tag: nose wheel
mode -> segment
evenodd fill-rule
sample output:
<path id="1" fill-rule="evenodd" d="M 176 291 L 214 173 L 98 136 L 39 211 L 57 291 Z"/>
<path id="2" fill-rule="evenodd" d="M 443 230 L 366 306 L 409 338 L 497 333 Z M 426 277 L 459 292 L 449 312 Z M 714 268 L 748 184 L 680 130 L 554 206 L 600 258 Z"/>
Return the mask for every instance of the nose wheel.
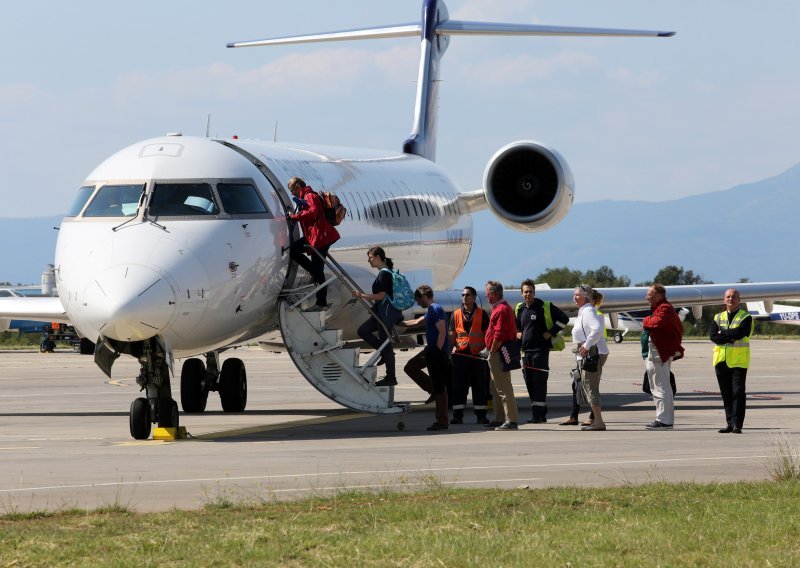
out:
<path id="1" fill-rule="evenodd" d="M 146 398 L 140 397 L 133 401 L 130 408 L 130 434 L 134 439 L 141 440 L 149 438 L 151 430 L 151 417 L 149 401 Z"/>

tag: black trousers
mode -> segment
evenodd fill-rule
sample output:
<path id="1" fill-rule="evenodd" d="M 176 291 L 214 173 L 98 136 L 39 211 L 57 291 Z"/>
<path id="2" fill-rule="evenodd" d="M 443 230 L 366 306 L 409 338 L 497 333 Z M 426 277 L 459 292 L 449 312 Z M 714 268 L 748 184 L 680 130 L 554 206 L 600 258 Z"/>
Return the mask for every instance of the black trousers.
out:
<path id="1" fill-rule="evenodd" d="M 715 366 L 715 371 L 723 401 L 726 419 L 726 423 L 734 428 L 742 428 L 744 422 L 746 407 L 746 380 L 747 368 L 731 368 L 723 361 Z"/>
<path id="2" fill-rule="evenodd" d="M 549 350 L 524 351 L 522 374 L 532 406 L 532 417 L 541 419 L 546 418 L 547 412 L 546 398 L 547 396 L 547 387 L 549 375 Z"/>
<path id="3" fill-rule="evenodd" d="M 453 383 L 451 404 L 453 409 L 463 411 L 465 409 L 469 390 L 472 389 L 472 395 L 473 407 L 476 413 L 485 416 L 489 386 L 488 366 L 486 361 L 470 353 L 457 352 L 453 353 Z"/>
<path id="4" fill-rule="evenodd" d="M 316 284 L 320 284 L 325 281 L 324 272 L 324 262 L 319 256 L 310 251 L 310 259 L 304 252 L 308 243 L 304 236 L 293 242 L 290 248 L 290 258 L 311 274 L 313 279 Z M 327 305 L 327 285 L 316 292 L 316 304 L 322 306 Z M 331 244 L 317 248 L 321 255 L 326 258 Z"/>

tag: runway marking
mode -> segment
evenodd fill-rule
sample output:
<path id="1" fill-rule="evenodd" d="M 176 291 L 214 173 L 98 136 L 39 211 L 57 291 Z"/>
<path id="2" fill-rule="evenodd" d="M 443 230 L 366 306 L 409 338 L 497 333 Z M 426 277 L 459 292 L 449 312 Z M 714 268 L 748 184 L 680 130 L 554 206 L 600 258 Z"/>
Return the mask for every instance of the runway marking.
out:
<path id="1" fill-rule="evenodd" d="M 39 446 L 21 446 L 17 447 L 0 447 L 0 451 L 26 450 L 37 449 L 41 449 L 41 447 Z"/>
<path id="2" fill-rule="evenodd" d="M 425 475 L 454 472 L 499 470 L 508 469 L 535 469 L 559 467 L 572 468 L 576 467 L 619 466 L 642 464 L 666 464 L 698 461 L 703 462 L 766 459 L 774 456 L 760 455 L 751 456 L 731 456 L 625 460 L 581 462 L 566 462 L 477 466 L 383 470 L 347 471 L 307 473 L 295 473 L 272 475 L 212 477 L 204 478 L 182 478 L 174 479 L 100 482 L 0 489 L 0 494 L 4 494 L 37 491 L 110 487 L 145 486 L 196 483 L 218 483 L 222 482 L 314 478 L 320 478 L 338 476 L 343 478 L 356 475 L 406 475 L 410 474 Z M 473 481 L 465 480 L 461 482 L 480 483 L 505 480 L 493 480 L 482 479 Z M 382 487 L 388 486 L 388 483 L 376 485 Z M 440 483 L 452 483 L 447 480 Z"/>

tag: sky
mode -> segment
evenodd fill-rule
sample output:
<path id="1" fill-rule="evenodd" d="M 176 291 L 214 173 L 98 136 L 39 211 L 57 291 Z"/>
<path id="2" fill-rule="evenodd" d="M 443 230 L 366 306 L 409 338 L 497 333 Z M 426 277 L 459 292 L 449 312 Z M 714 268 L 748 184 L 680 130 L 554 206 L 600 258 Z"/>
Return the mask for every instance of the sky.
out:
<path id="1" fill-rule="evenodd" d="M 296 0 L 292 2 L 180 0 L 127 3 L 30 0 L 3 4 L 4 32 L 0 36 L 0 174 L 0 217 L 30 217 L 61 214 L 68 208 L 80 183 L 97 164 L 119 149 L 140 140 L 170 132 L 204 136 L 209 113 L 211 136 L 271 139 L 277 122 L 277 140 L 399 150 L 411 127 L 419 43 L 413 38 L 226 50 L 226 42 L 419 21 L 421 1 Z M 450 0 L 447 4 L 452 19 L 677 31 L 675 38 L 503 38 L 453 37 L 443 63 L 437 159 L 465 191 L 480 188 L 485 164 L 498 148 L 513 140 L 534 139 L 555 147 L 569 162 L 576 181 L 576 203 L 608 199 L 662 201 L 719 190 L 779 174 L 800 161 L 800 68 L 798 64 L 800 3 L 795 0 L 746 1 L 736 0 Z"/>

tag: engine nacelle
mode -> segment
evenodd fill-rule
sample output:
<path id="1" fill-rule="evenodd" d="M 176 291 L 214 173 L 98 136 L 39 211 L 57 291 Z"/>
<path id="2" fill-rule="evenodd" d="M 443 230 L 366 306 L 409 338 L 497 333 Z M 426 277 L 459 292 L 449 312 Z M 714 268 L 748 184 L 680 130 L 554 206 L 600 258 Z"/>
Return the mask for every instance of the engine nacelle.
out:
<path id="1" fill-rule="evenodd" d="M 507 145 L 496 152 L 485 169 L 483 186 L 486 200 L 495 215 L 507 226 L 521 231 L 543 231 L 557 224 L 566 216 L 572 205 L 574 194 L 574 180 L 570 169 L 563 157 L 556 151 L 534 141 L 519 141 Z"/>

